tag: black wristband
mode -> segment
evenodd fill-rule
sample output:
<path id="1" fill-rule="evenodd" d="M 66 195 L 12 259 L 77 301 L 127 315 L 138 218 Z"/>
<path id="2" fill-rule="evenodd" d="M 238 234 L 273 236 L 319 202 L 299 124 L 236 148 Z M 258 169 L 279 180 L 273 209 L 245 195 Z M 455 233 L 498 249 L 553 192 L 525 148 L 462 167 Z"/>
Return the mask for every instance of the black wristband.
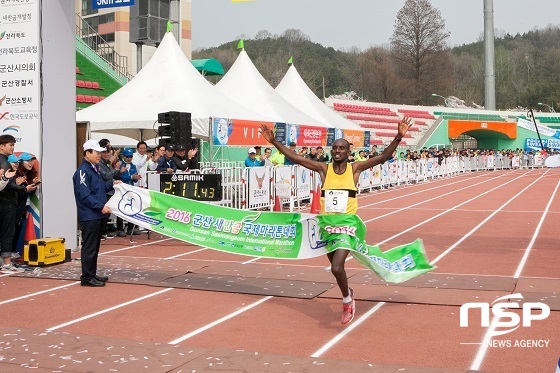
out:
<path id="1" fill-rule="evenodd" d="M 3 175 L 2 178 L 3 181 L 8 181 L 9 179 L 5 177 L 7 176 Z"/>
<path id="2" fill-rule="evenodd" d="M 395 136 L 394 140 L 398 142 L 400 142 L 402 139 L 402 137 Z"/>

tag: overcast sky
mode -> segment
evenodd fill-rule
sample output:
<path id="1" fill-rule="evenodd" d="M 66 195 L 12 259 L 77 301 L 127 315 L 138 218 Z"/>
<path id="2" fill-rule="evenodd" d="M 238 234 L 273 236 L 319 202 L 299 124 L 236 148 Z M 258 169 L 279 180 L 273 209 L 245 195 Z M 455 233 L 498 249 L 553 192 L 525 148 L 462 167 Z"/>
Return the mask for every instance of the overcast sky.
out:
<path id="1" fill-rule="evenodd" d="M 404 6 L 405 0 L 256 0 L 249 2 L 234 3 L 230 0 L 192 0 L 192 49 L 216 46 L 231 41 L 244 34 L 252 39 L 259 30 L 267 30 L 274 34 L 279 34 L 290 28 L 300 29 L 315 42 L 338 49 L 347 49 L 354 46 L 363 49 L 373 45 L 377 46 L 388 43 L 393 31 L 396 14 Z M 537 28 L 560 24 L 560 0 L 494 0 L 494 29 L 512 34 L 521 33 Z M 483 36 L 483 0 L 431 0 L 432 5 L 439 10 L 451 35 L 448 42 L 451 47 L 476 41 Z"/>

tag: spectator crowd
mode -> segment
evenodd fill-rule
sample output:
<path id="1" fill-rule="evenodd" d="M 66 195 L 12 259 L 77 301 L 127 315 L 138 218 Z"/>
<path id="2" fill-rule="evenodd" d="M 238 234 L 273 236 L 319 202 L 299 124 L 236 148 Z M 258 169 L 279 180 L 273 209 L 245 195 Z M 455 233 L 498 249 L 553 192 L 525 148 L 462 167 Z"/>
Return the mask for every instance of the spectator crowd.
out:
<path id="1" fill-rule="evenodd" d="M 107 185 L 112 185 L 115 180 L 119 180 L 123 183 L 130 185 L 147 188 L 147 171 L 171 173 L 179 171 L 188 171 L 198 169 L 199 165 L 197 158 L 198 149 L 194 148 L 187 151 L 186 147 L 182 145 L 161 145 L 152 150 L 144 141 L 138 142 L 135 151 L 131 148 L 114 149 L 108 139 L 101 139 L 98 144 L 106 151 L 101 152 L 101 161 L 99 167 L 100 174 Z M 116 236 L 121 237 L 128 235 L 138 235 L 142 233 L 133 227 L 132 223 L 126 223 L 120 218 L 116 218 L 116 234 L 112 234 L 107 227 L 107 220 L 102 226 L 102 240 Z M 110 192 L 107 196 L 108 200 L 114 192 Z"/>
<path id="2" fill-rule="evenodd" d="M 429 147 L 418 150 L 411 150 L 401 151 L 398 155 L 396 150 L 387 162 L 392 162 L 396 160 L 418 160 L 424 158 L 437 158 L 440 165 L 442 164 L 444 159 L 449 157 L 458 156 L 462 158 L 468 158 L 492 155 L 498 158 L 513 158 L 518 155 L 522 164 L 530 165 L 536 155 L 540 155 L 545 156 L 549 155 L 560 154 L 560 151 L 551 149 L 538 150 L 508 149 L 499 150 L 489 149 L 466 149 L 444 148 Z M 271 166 L 292 165 L 294 164 L 286 159 L 283 154 L 277 151 L 273 155 L 271 148 L 266 147 L 263 155 L 260 146 L 256 146 L 248 149 L 248 156 L 245 160 L 245 167 Z M 329 156 L 323 147 L 308 147 L 304 146 L 298 149 L 295 142 L 289 143 L 289 148 L 296 153 L 313 161 L 322 162 L 330 162 Z M 356 149 L 352 143 L 350 143 L 350 155 L 347 162 L 357 162 L 364 161 L 381 153 L 374 144 L 370 149 L 366 148 Z"/>
<path id="3" fill-rule="evenodd" d="M 0 135 L 0 234 L 1 272 L 6 273 L 13 273 L 22 272 L 23 269 L 16 267 L 12 261 L 21 257 L 17 252 L 19 238 L 22 230 L 22 222 L 26 214 L 30 196 L 35 193 L 41 181 L 35 166 L 36 157 L 28 153 L 23 153 L 18 156 L 14 154 L 16 139 L 9 134 Z"/>

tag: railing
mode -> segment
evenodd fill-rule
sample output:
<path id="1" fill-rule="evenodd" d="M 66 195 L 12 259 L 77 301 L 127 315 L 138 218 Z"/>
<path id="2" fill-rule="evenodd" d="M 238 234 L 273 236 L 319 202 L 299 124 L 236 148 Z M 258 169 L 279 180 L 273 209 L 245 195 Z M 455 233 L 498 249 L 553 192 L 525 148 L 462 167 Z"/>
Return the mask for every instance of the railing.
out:
<path id="1" fill-rule="evenodd" d="M 304 168 L 300 165 L 271 167 L 228 167 L 220 166 L 190 171 L 205 174 L 221 174 L 222 200 L 210 203 L 238 209 L 253 210 L 272 210 L 276 207 L 281 212 L 283 204 L 288 204 L 292 212 L 296 203 L 300 211 L 304 201 L 311 199 L 321 183 L 319 174 Z M 466 157 L 454 155 L 440 160 L 436 158 L 424 158 L 416 160 L 408 160 L 398 159 L 378 165 L 361 173 L 357 185 L 358 193 L 394 187 L 401 185 L 425 182 L 438 178 L 451 177 L 464 173 L 490 171 L 544 168 L 545 157 L 539 155 L 521 156 L 517 155 L 511 158 L 501 155 L 485 155 Z M 156 172 L 148 172 L 148 189 L 160 191 L 159 179 L 155 178 Z"/>
<path id="2" fill-rule="evenodd" d="M 77 19 L 76 22 L 76 35 L 108 65 L 112 69 L 119 75 L 123 77 L 128 81 L 134 77 L 128 72 L 128 58 L 117 53 L 113 47 L 93 28 L 78 14 L 76 14 Z"/>

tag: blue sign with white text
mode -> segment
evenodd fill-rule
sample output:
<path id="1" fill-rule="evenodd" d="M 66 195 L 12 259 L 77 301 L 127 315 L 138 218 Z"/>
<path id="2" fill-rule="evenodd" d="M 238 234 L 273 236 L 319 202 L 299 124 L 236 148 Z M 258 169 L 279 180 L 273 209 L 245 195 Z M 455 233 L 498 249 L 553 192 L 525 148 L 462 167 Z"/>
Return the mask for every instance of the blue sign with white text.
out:
<path id="1" fill-rule="evenodd" d="M 528 151 L 534 151 L 541 150 L 541 143 L 539 139 L 533 138 L 526 138 L 525 141 L 525 150 Z M 560 150 L 560 140 L 554 139 L 542 139 L 542 145 L 544 148 L 548 148 L 556 151 Z"/>
<path id="2" fill-rule="evenodd" d="M 94 9 L 98 9 L 115 7 L 119 7 L 130 6 L 134 5 L 134 0 L 93 0 L 92 3 L 92 8 Z"/>

